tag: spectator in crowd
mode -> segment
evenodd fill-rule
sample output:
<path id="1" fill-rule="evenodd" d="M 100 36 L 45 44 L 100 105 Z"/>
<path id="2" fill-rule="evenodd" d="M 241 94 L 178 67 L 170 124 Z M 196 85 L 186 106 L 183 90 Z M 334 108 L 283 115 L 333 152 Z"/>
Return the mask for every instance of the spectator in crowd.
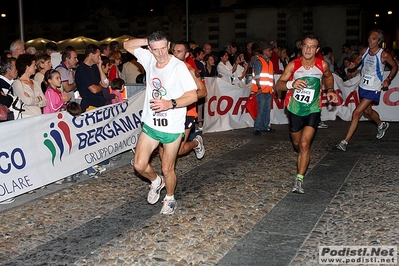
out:
<path id="1" fill-rule="evenodd" d="M 256 97 L 258 105 L 258 114 L 254 122 L 253 133 L 255 135 L 261 135 L 261 132 L 273 132 L 276 130 L 270 127 L 270 122 L 271 102 L 273 94 L 274 86 L 273 63 L 271 62 L 271 58 L 273 46 L 269 43 L 263 43 L 260 48 L 261 54 L 256 54 L 253 65 L 252 89 L 251 93 L 256 94 Z"/>
<path id="2" fill-rule="evenodd" d="M 248 42 L 247 41 L 246 48 L 246 49 L 244 53 L 245 58 L 246 62 L 250 62 L 251 59 L 253 55 L 251 47 L 252 47 L 253 43 L 252 41 Z"/>
<path id="3" fill-rule="evenodd" d="M 109 88 L 110 81 L 109 81 L 108 77 L 110 66 L 111 68 L 110 60 L 109 58 L 105 56 L 101 56 L 101 61 L 102 61 L 101 65 L 101 69 L 102 73 L 106 77 L 104 83 L 107 84 L 108 84 L 108 86 L 103 88 L 102 91 L 103 95 L 105 99 L 105 105 L 107 105 L 112 104 L 112 100 L 115 99 L 116 95 L 111 93 L 111 91 Z"/>
<path id="4" fill-rule="evenodd" d="M 207 43 L 206 42 L 203 46 L 203 48 L 205 55 L 212 54 L 212 48 L 211 44 Z"/>
<path id="5" fill-rule="evenodd" d="M 121 53 L 120 49 L 120 45 L 118 41 L 111 41 L 109 45 L 110 45 L 110 53 L 113 52 L 117 52 L 119 53 L 121 57 L 120 56 L 121 60 L 121 64 L 118 65 L 119 70 L 121 73 L 123 64 L 124 63 L 122 51 Z M 109 54 L 108 55 L 109 57 Z"/>
<path id="6" fill-rule="evenodd" d="M 328 88 L 327 97 L 328 101 L 333 102 L 337 101 L 337 95 L 334 90 L 334 78 L 330 70 L 328 63 L 315 55 L 319 49 L 319 40 L 317 36 L 310 34 L 303 39 L 302 52 L 302 56 L 290 62 L 285 69 L 276 84 L 276 88 L 281 91 L 288 91 L 286 100 L 288 113 L 291 139 L 294 147 L 298 152 L 297 163 L 297 171 L 292 192 L 304 194 L 303 180 L 309 164 L 310 158 L 310 146 L 315 135 L 317 126 L 320 119 L 321 109 L 320 100 L 322 79 Z M 309 97 L 301 97 L 301 95 L 313 95 Z"/>
<path id="7" fill-rule="evenodd" d="M 246 88 L 246 75 L 248 67 L 248 63 L 246 62 L 244 57 L 244 53 L 240 53 L 238 57 L 237 58 L 237 68 L 235 72 L 233 74 L 232 80 L 232 84 L 237 86 L 241 88 Z"/>
<path id="8" fill-rule="evenodd" d="M 101 56 L 107 56 L 107 58 L 110 52 L 111 51 L 110 46 L 109 44 L 100 44 L 99 48 L 100 50 Z"/>
<path id="9" fill-rule="evenodd" d="M 50 69 L 52 69 L 52 66 L 51 59 L 50 55 L 44 53 L 39 55 L 36 58 L 36 72 L 34 76 L 34 80 L 38 82 L 40 85 L 42 81 L 43 81 L 45 72 Z M 44 90 L 43 93 L 45 92 Z"/>
<path id="10" fill-rule="evenodd" d="M 301 56 L 302 46 L 302 39 L 297 39 L 296 41 L 295 39 L 293 52 L 290 56 L 290 61 L 296 59 L 294 58 L 299 58 Z"/>
<path id="11" fill-rule="evenodd" d="M 9 92 L 11 88 L 10 80 L 5 76 L 3 75 L 9 75 L 10 72 L 11 74 L 11 68 L 15 68 L 15 59 L 14 61 L 14 65 L 12 64 L 10 59 L 7 59 L 3 61 L 5 62 L 1 62 L 0 71 L 1 76 L 0 77 L 0 104 L 5 106 L 9 108 L 11 107 L 14 100 L 12 96 Z M 6 120 L 4 120 L 0 121 L 0 122 L 11 121 L 9 120 L 14 120 L 14 115 L 13 111 L 9 109 L 9 110 Z"/>
<path id="12" fill-rule="evenodd" d="M 335 71 L 335 61 L 333 51 L 334 50 L 330 47 L 326 46 L 321 49 L 321 52 L 323 56 L 323 60 L 327 62 L 328 63 L 330 67 L 330 70 L 333 74 Z"/>
<path id="13" fill-rule="evenodd" d="M 205 66 L 205 77 L 218 77 L 217 69 L 215 64 L 216 60 L 214 55 L 210 54 L 206 54 L 204 58 Z"/>
<path id="14" fill-rule="evenodd" d="M 229 56 L 227 51 L 225 50 L 223 50 L 219 52 L 219 56 L 220 60 L 217 66 L 217 70 L 218 74 L 220 74 L 222 79 L 231 84 L 232 80 L 233 74 L 237 69 L 237 65 L 239 65 L 235 62 L 233 66 L 232 65 L 229 60 Z"/>
<path id="15" fill-rule="evenodd" d="M 88 44 L 85 50 L 85 58 L 82 63 L 80 63 L 76 70 L 75 77 L 76 82 L 79 93 L 82 99 L 80 103 L 83 111 L 86 112 L 105 105 L 106 103 L 106 99 L 104 96 L 103 89 L 107 89 L 109 94 L 108 87 L 109 83 L 108 79 L 105 74 L 102 70 L 102 56 L 101 58 L 99 47 L 94 44 Z M 106 168 L 104 166 L 109 164 L 109 159 L 107 159 L 100 163 L 102 168 L 100 169 L 101 171 Z"/>
<path id="16" fill-rule="evenodd" d="M 13 112 L 13 116 L 16 120 L 20 111 L 20 110 L 17 105 L 18 101 L 17 96 L 15 96 L 13 90 L 12 85 L 18 73 L 16 67 L 16 59 L 12 57 L 10 58 L 6 58 L 1 62 L 0 75 L 0 88 L 4 94 L 12 97 L 12 103 L 9 107 L 9 110 Z"/>
<path id="17" fill-rule="evenodd" d="M 278 49 L 278 45 L 276 41 L 274 40 L 270 40 L 269 43 L 271 45 L 272 49 L 272 55 L 270 59 L 273 65 L 274 70 L 274 74 L 282 74 L 282 73 L 279 69 L 279 57 L 277 53 Z"/>
<path id="18" fill-rule="evenodd" d="M 21 54 L 25 54 L 25 44 L 22 40 L 18 39 L 15 39 L 10 45 L 10 49 L 11 57 L 13 57 L 17 59 Z"/>
<path id="19" fill-rule="evenodd" d="M 191 57 L 192 55 L 192 51 L 196 48 L 200 46 L 195 42 L 196 41 L 191 40 L 189 42 L 190 52 L 189 50 Z"/>
<path id="20" fill-rule="evenodd" d="M 348 75 L 348 68 L 350 64 L 350 60 L 349 57 L 345 57 L 343 61 L 343 65 L 340 68 L 336 69 L 335 73 L 341 77 L 345 82 L 348 78 L 347 73 Z"/>
<path id="21" fill-rule="evenodd" d="M 59 53 L 57 45 L 56 43 L 51 41 L 52 42 L 47 42 L 45 45 L 45 53 L 51 56 L 51 62 L 53 67 L 54 67 L 58 66 L 61 62 L 62 60 L 62 56 L 60 52 Z"/>
<path id="22" fill-rule="evenodd" d="M 231 65 L 234 65 L 240 52 L 240 50 L 238 44 L 235 42 L 233 42 L 229 44 L 227 49 L 228 53 L 228 59 Z"/>
<path id="23" fill-rule="evenodd" d="M 110 82 L 110 86 L 109 86 L 112 91 L 112 95 L 113 93 L 115 96 L 113 100 L 112 98 L 112 104 L 119 103 L 125 101 L 122 94 L 125 90 L 125 83 L 123 79 L 119 78 L 116 78 Z"/>
<path id="24" fill-rule="evenodd" d="M 127 51 L 126 56 L 127 62 L 123 64 L 122 69 L 121 77 L 127 84 L 132 83 L 137 83 L 136 79 L 139 74 L 144 74 L 144 69 L 142 65 L 138 62 L 137 63 L 137 58 L 133 55 Z"/>
<path id="25" fill-rule="evenodd" d="M 37 51 L 35 47 L 31 46 L 26 48 L 26 53 L 30 54 L 37 55 Z"/>
<path id="26" fill-rule="evenodd" d="M 108 87 L 107 80 L 101 69 L 102 62 L 99 48 L 93 44 L 89 44 L 86 48 L 85 53 L 85 57 L 84 62 L 80 63 L 76 70 L 75 78 L 78 90 L 82 99 L 81 102 L 82 109 L 84 112 L 97 107 L 104 106 L 105 104 L 105 99 L 101 90 Z"/>
<path id="27" fill-rule="evenodd" d="M 136 56 L 145 69 L 148 79 L 146 83 L 146 94 L 142 116 L 142 132 L 139 137 L 134 158 L 134 167 L 138 173 L 151 181 L 150 190 L 147 197 L 147 201 L 151 204 L 155 204 L 159 199 L 161 190 L 166 186 L 166 195 L 163 201 L 163 205 L 160 214 L 173 214 L 178 206 L 174 196 L 177 182 L 177 178 L 175 170 L 175 165 L 177 156 L 184 130 L 184 125 L 187 106 L 197 101 L 196 84 L 185 64 L 181 61 L 168 53 L 170 43 L 167 36 L 162 31 L 157 31 L 150 34 L 147 39 L 143 38 L 138 38 L 132 39 L 124 43 L 124 48 L 129 52 Z M 162 160 L 162 172 L 164 176 L 157 174 L 150 162 L 150 157 L 153 152 L 160 144 L 163 145 L 164 153 Z M 148 45 L 148 50 L 140 47 Z M 158 121 L 163 123 L 154 123 L 154 121 Z"/>
<path id="28" fill-rule="evenodd" d="M 205 53 L 203 49 L 199 47 L 196 47 L 193 51 L 194 60 L 195 66 L 193 66 L 197 68 L 197 74 L 199 74 L 204 83 L 205 74 L 205 64 L 203 60 L 204 60 Z M 204 97 L 200 97 L 196 103 L 197 113 L 198 117 L 197 118 L 197 130 L 199 131 L 203 130 L 203 122 L 204 118 L 203 113 L 205 101 Z"/>
<path id="29" fill-rule="evenodd" d="M 110 64 L 110 67 L 108 75 L 109 82 L 112 82 L 113 79 L 122 77 L 121 76 L 121 73 L 119 69 L 119 65 L 123 62 L 122 61 L 121 53 L 117 51 L 111 51 L 108 56 Z"/>
<path id="30" fill-rule="evenodd" d="M 55 68 L 60 74 L 61 75 L 62 87 L 62 91 L 64 91 L 68 93 L 71 97 L 70 101 L 76 101 L 75 94 L 76 89 L 75 74 L 75 70 L 79 61 L 78 60 L 78 56 L 76 51 L 71 47 L 65 49 L 62 54 L 62 62 L 57 66 Z"/>
<path id="31" fill-rule="evenodd" d="M 120 52 L 119 47 L 120 49 L 119 45 L 119 42 L 117 41 L 111 41 L 109 45 L 110 47 L 110 52 Z"/>
<path id="32" fill-rule="evenodd" d="M 14 94 L 23 102 L 22 108 L 24 111 L 19 114 L 20 118 L 24 118 L 42 114 L 42 108 L 46 106 L 47 102 L 45 97 L 42 91 L 40 83 L 30 78 L 36 73 L 36 56 L 29 54 L 21 54 L 16 61 L 16 66 L 18 73 L 18 78 L 13 82 L 13 86 Z"/>
<path id="33" fill-rule="evenodd" d="M 56 113 L 61 111 L 61 108 L 66 108 L 66 103 L 70 100 L 71 96 L 65 92 L 60 90 L 61 86 L 61 77 L 59 71 L 52 69 L 50 69 L 45 72 L 43 80 L 41 84 L 42 90 L 46 92 L 44 93 L 47 103 L 47 104 L 43 109 L 43 114 Z"/>
<path id="34" fill-rule="evenodd" d="M 351 48 L 351 47 L 348 43 L 344 43 L 342 46 L 342 53 L 340 58 L 337 64 L 337 65 L 338 68 L 342 67 L 344 58 L 347 57 L 349 57 L 349 59 L 354 52 Z"/>
<path id="35" fill-rule="evenodd" d="M 247 73 L 247 78 L 246 82 L 248 83 L 249 82 L 248 78 L 252 75 L 252 70 L 251 59 L 253 55 L 252 51 L 252 47 L 253 43 L 252 41 L 248 42 L 247 41 L 246 47 L 246 51 L 245 49 L 244 56 L 245 60 L 248 64 Z"/>
<path id="36" fill-rule="evenodd" d="M 381 47 L 385 37 L 384 32 L 378 29 L 374 29 L 369 32 L 368 43 L 368 47 L 363 50 L 351 65 L 351 69 L 356 69 L 361 66 L 360 74 L 361 76 L 358 91 L 360 102 L 352 112 L 352 119 L 345 137 L 336 147 L 345 152 L 349 142 L 356 130 L 359 121 L 363 114 L 372 120 L 377 125 L 377 133 L 376 138 L 380 139 L 384 137 L 385 133 L 389 127 L 389 123 L 381 121 L 379 114 L 371 107 L 375 104 L 378 104 L 380 100 L 381 90 L 387 90 L 395 76 L 397 76 L 398 66 L 390 53 L 386 52 Z M 386 63 L 390 64 L 392 67 L 388 75 L 384 80 L 382 75 Z"/>
<path id="37" fill-rule="evenodd" d="M 205 71 L 203 59 L 204 59 L 205 53 L 203 49 L 199 47 L 198 47 L 193 50 L 194 62 L 202 79 L 205 77 Z"/>
<path id="38" fill-rule="evenodd" d="M 288 65 L 289 59 L 287 52 L 287 49 L 284 47 L 278 47 L 277 50 L 277 54 L 279 58 L 278 62 L 279 70 L 276 74 L 282 74 L 286 66 Z"/>

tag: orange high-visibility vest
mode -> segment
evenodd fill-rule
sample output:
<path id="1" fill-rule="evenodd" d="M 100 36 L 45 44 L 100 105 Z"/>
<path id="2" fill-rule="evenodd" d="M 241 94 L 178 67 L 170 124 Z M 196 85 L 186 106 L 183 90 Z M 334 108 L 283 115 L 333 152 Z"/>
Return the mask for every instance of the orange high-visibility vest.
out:
<path id="1" fill-rule="evenodd" d="M 262 90 L 262 93 L 268 93 L 272 94 L 273 90 L 274 81 L 273 72 L 273 65 L 271 61 L 267 62 L 264 58 L 258 56 L 257 60 L 259 60 L 262 64 L 262 69 L 261 69 L 259 82 Z M 252 72 L 252 92 L 258 93 L 258 87 L 256 83 L 254 69 L 253 67 Z"/>

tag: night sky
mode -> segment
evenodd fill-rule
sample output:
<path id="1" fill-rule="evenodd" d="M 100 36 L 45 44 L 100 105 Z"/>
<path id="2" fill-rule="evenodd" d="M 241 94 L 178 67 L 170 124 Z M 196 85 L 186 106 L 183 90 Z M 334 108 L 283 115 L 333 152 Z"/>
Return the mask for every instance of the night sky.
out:
<path id="1" fill-rule="evenodd" d="M 65 19 L 80 20 L 84 20 L 85 17 L 90 16 L 93 10 L 97 10 L 103 7 L 106 7 L 120 11 L 128 16 L 143 15 L 148 15 L 151 13 L 157 15 L 162 13 L 166 5 L 171 4 L 180 5 L 185 11 L 185 6 L 186 0 L 153 0 L 149 1 L 145 0 L 134 1 L 130 0 L 69 0 L 64 3 L 45 0 L 37 1 L 23 1 L 23 15 L 25 23 L 33 20 L 46 22 L 57 21 Z M 0 13 L 7 13 L 7 18 L 0 21 L 7 22 L 17 23 L 19 20 L 18 16 L 19 12 L 19 0 L 13 0 L 4 5 L 0 5 Z M 206 2 L 213 2 L 210 0 L 206 0 L 196 1 L 190 0 L 189 5 L 190 9 L 202 10 L 207 8 Z"/>
<path id="2" fill-rule="evenodd" d="M 69 0 L 64 3 L 45 0 L 39 1 L 23 1 L 23 14 L 25 23 L 29 23 L 31 21 L 46 21 L 48 22 L 68 19 L 72 18 L 76 20 L 83 19 L 90 15 L 90 11 L 99 9 L 102 7 L 106 6 L 113 9 L 118 10 L 123 13 L 127 10 L 133 10 L 133 13 L 142 14 L 149 13 L 150 9 L 154 9 L 156 11 L 160 11 L 165 6 L 165 1 L 154 0 L 148 1 L 114 0 L 110 1 L 98 0 Z M 13 0 L 4 5 L 0 5 L 0 13 L 6 13 L 7 15 L 6 22 L 18 22 L 19 20 L 18 16 L 19 10 L 18 0 Z M 2 22 L 4 24 L 4 18 Z"/>
<path id="3" fill-rule="evenodd" d="M 49 22 L 63 20 L 72 20 L 76 21 L 83 20 L 89 16 L 95 11 L 103 7 L 107 7 L 118 11 L 128 17 L 151 15 L 149 14 L 157 15 L 162 14 L 166 5 L 174 4 L 185 10 L 186 0 L 135 0 L 137 1 L 128 0 L 69 0 L 63 3 L 46 0 L 36 1 L 31 1 L 22 0 L 23 6 L 23 15 L 25 23 L 29 23 L 29 21 Z M 279 7 L 290 6 L 294 2 L 303 6 L 307 5 L 311 6 L 316 4 L 332 4 L 330 0 L 297 0 L 281 0 L 277 2 L 271 2 L 263 0 L 254 0 L 250 1 L 244 0 L 237 0 L 237 6 L 246 7 L 260 5 L 264 5 Z M 19 0 L 7 1 L 7 4 L 0 5 L 0 13 L 7 13 L 7 18 L 0 18 L 0 24 L 19 23 Z M 220 0 L 188 0 L 190 13 L 199 12 L 209 10 L 212 6 L 215 7 L 219 6 Z M 372 10 L 374 12 L 378 11 L 384 14 L 384 9 L 391 8 L 388 3 L 383 5 L 373 5 Z M 362 0 L 344 0 L 344 4 L 357 3 Z M 335 0 L 334 4 L 339 4 L 341 0 Z M 368 9 L 367 4 L 361 7 Z"/>

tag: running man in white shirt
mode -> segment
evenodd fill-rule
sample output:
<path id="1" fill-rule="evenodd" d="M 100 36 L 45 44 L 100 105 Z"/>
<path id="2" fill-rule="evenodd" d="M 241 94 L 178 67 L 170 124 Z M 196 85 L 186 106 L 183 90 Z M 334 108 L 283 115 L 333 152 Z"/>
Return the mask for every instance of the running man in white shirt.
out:
<path id="1" fill-rule="evenodd" d="M 142 115 L 142 130 L 135 150 L 134 165 L 136 172 L 151 181 L 150 190 L 148 194 L 147 201 L 151 204 L 155 204 L 159 199 L 161 190 L 166 186 L 166 195 L 163 201 L 163 205 L 160 214 L 173 214 L 177 208 L 177 204 L 174 195 L 177 181 L 177 177 L 175 171 L 175 164 L 181 141 L 184 136 L 186 112 L 186 106 L 187 106 L 197 101 L 196 85 L 186 65 L 180 60 L 168 53 L 170 42 L 167 36 L 162 31 L 157 31 L 150 34 L 147 39 L 143 38 L 136 38 L 129 40 L 124 43 L 124 48 L 129 52 L 135 55 L 146 71 L 146 92 Z M 150 163 L 150 157 L 159 144 L 163 144 L 162 174 L 158 175 Z M 140 47 L 148 45 L 148 50 Z"/>

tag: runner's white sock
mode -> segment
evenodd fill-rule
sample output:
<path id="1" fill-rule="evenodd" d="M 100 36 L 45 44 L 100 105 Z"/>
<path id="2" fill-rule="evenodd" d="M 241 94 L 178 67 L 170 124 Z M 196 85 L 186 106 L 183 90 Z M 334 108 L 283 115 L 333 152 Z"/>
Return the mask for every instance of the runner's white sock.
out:
<path id="1" fill-rule="evenodd" d="M 161 182 L 161 178 L 157 175 L 157 178 L 153 181 L 152 182 L 152 186 L 155 187 L 159 186 L 160 182 Z"/>
<path id="2" fill-rule="evenodd" d="M 166 195 L 164 199 L 167 200 L 175 200 L 174 197 L 174 195 L 170 196 Z"/>

